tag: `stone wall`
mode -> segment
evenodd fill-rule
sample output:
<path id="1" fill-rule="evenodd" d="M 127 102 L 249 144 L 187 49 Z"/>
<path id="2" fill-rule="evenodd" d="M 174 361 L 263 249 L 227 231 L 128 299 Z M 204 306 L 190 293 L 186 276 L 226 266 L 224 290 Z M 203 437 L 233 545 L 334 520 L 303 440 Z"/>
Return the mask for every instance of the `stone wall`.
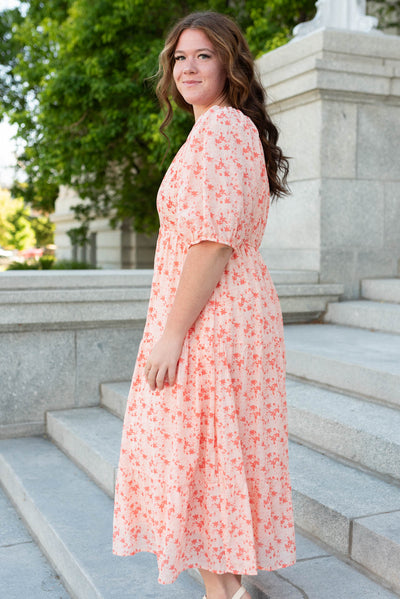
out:
<path id="1" fill-rule="evenodd" d="M 0 311 L 0 438 L 45 433 L 45 415 L 48 410 L 54 410 L 99 405 L 99 386 L 101 382 L 127 380 L 131 377 L 146 316 L 152 271 L 78 271 L 10 272 L 1 274 Z"/>
<path id="2" fill-rule="evenodd" d="M 263 82 L 269 94 L 269 110 L 281 130 L 281 143 L 285 153 L 292 157 L 290 179 L 293 195 L 272 205 L 266 234 L 261 247 L 269 268 L 318 270 L 321 282 L 344 282 L 346 298 L 358 297 L 361 278 L 376 276 L 398 276 L 400 263 L 400 173 L 398 155 L 398 141 L 400 137 L 400 38 L 392 36 L 329 30 L 318 31 L 263 56 L 258 62 Z"/>

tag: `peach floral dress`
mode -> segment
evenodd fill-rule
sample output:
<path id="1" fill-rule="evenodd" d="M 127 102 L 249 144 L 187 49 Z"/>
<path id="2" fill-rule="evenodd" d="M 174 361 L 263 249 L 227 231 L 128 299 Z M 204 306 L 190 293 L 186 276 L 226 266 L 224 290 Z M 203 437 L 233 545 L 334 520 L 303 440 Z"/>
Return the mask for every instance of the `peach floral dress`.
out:
<path id="1" fill-rule="evenodd" d="M 131 555 L 141 551 L 153 552 L 157 556 L 160 584 L 172 583 L 185 568 L 199 567 L 218 573 L 257 574 L 257 569 L 272 570 L 292 565 L 296 559 L 288 462 L 287 421 L 285 394 L 285 359 L 281 311 L 276 291 L 258 250 L 266 225 L 269 201 L 268 184 L 262 147 L 257 130 L 251 120 L 238 110 L 228 107 L 213 106 L 197 120 L 185 143 L 178 152 L 160 187 L 157 202 L 161 223 L 156 253 L 152 291 L 144 333 L 135 368 L 125 416 L 115 499 L 113 552 L 118 555 Z M 216 289 L 186 337 L 178 366 L 177 383 L 152 392 L 145 379 L 144 370 L 147 356 L 162 332 L 174 298 L 185 257 L 190 246 L 208 239 L 231 246 L 234 250 Z"/>

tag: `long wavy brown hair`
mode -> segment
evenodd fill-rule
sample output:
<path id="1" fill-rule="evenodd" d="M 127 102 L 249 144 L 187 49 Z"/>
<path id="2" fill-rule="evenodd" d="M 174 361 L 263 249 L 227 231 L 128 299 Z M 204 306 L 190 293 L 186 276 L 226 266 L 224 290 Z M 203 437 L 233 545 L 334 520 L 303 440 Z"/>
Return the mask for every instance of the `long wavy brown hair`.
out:
<path id="1" fill-rule="evenodd" d="M 180 20 L 169 33 L 159 59 L 159 80 L 156 91 L 161 105 L 167 107 L 167 114 L 160 128 L 162 133 L 173 117 L 173 110 L 170 98 L 180 107 L 193 115 L 193 107 L 186 102 L 177 89 L 173 78 L 174 56 L 180 35 L 185 29 L 199 29 L 207 35 L 226 70 L 227 77 L 224 92 L 224 100 L 230 106 L 240 110 L 253 121 L 258 130 L 264 152 L 269 180 L 271 196 L 276 198 L 289 193 L 287 178 L 289 167 L 288 159 L 277 144 L 279 133 L 268 114 L 266 108 L 266 94 L 256 70 L 253 56 L 241 31 L 235 22 L 225 15 L 210 11 L 193 13 Z"/>

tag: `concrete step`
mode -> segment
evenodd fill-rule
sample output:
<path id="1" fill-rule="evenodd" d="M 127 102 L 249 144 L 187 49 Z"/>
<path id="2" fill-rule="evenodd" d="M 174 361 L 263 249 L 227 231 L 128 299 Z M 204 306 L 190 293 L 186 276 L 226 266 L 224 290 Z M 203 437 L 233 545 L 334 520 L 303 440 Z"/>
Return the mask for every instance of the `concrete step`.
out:
<path id="1" fill-rule="evenodd" d="M 376 404 L 295 380 L 287 380 L 287 395 L 289 419 L 289 431 L 292 438 L 321 451 L 350 461 L 356 466 L 371 470 L 388 480 L 395 480 L 400 484 L 400 410 Z"/>
<path id="2" fill-rule="evenodd" d="M 373 533 L 364 530 L 359 543 L 351 543 L 351 535 L 354 522 L 372 515 L 376 516 L 386 512 L 395 512 L 400 522 L 400 488 L 343 464 L 297 443 L 290 443 L 290 460 L 296 523 L 299 527 L 344 555 L 353 558 L 352 551 L 356 552 L 358 562 L 363 565 L 363 556 L 368 547 L 365 543 L 365 537 L 369 543 Z M 62 438 L 67 448 L 74 442 L 76 449 L 73 457 L 78 464 L 85 469 L 105 488 L 118 464 L 118 459 L 116 449 L 119 445 L 122 427 L 122 421 L 102 410 L 92 409 L 75 410 L 70 414 L 66 411 L 62 413 L 53 413 L 51 418 L 60 420 L 58 426 L 53 428 L 56 432 L 55 441 L 62 447 Z M 103 447 L 100 441 L 110 424 L 116 429 L 119 421 L 119 431 L 115 433 L 115 440 L 108 439 Z M 383 549 L 387 550 L 389 545 L 393 554 L 392 540 L 383 537 L 381 543 Z M 400 557 L 400 533 L 395 543 L 394 555 Z M 387 584 L 396 585 L 396 579 L 389 573 L 390 578 L 385 580 Z M 110 458 L 110 443 L 113 444 L 114 460 Z M 91 457 L 95 451 L 97 455 L 97 464 Z M 97 471 L 91 471 L 90 467 L 96 467 Z M 400 581 L 397 587 L 400 593 Z M 101 459 L 102 465 L 98 465 Z"/>
<path id="3" fill-rule="evenodd" d="M 75 599 L 107 599 L 139 597 L 146 599 L 183 599 L 201 597 L 202 589 L 185 571 L 175 584 L 162 586 L 157 583 L 158 572 L 155 556 L 145 553 L 123 559 L 112 555 L 112 531 L 113 501 L 70 460 L 49 441 L 40 437 L 0 440 L 0 479 L 8 494 L 12 497 L 20 514 L 37 539 L 40 547 L 59 573 L 66 587 Z"/>
<path id="4" fill-rule="evenodd" d="M 130 381 L 122 381 L 120 382 L 101 383 L 100 388 L 100 402 L 102 406 L 115 415 L 122 419 L 124 418 L 128 396 L 130 388 Z"/>
<path id="5" fill-rule="evenodd" d="M 119 457 L 122 429 L 122 423 L 120 419 L 100 407 L 75 409 L 47 412 L 47 433 L 53 442 L 88 474 L 110 497 L 114 497 L 115 480 Z"/>
<path id="6" fill-rule="evenodd" d="M 153 275 L 153 270 L 148 269 L 128 270 L 108 270 L 73 270 L 25 271 L 22 273 L 19 271 L 9 271 L 1 273 L 1 287 L 2 291 L 18 291 L 38 289 L 49 290 L 74 290 L 94 288 L 103 289 L 107 287 L 113 289 L 117 288 L 150 287 Z"/>
<path id="7" fill-rule="evenodd" d="M 17 330 L 22 331 L 37 328 L 50 330 L 55 329 L 72 328 L 84 325 L 99 328 L 105 323 L 111 323 L 140 322 L 143 328 L 147 312 L 150 290 L 145 288 L 134 289 L 111 289 L 64 290 L 36 291 L 22 292 L 17 300 L 14 293 L 0 292 L 0 332 Z"/>
<path id="8" fill-rule="evenodd" d="M 361 294 L 363 298 L 376 301 L 395 303 L 400 303 L 400 278 L 393 278 L 391 279 L 363 279 L 361 286 Z"/>
<path id="9" fill-rule="evenodd" d="M 64 328 L 70 329 L 79 325 L 98 326 L 107 323 L 139 321 L 145 321 L 153 271 L 149 270 L 131 270 L 109 271 L 30 272 L 26 275 L 16 271 L 1 273 L 0 306 L 0 331 L 8 332 L 30 330 L 38 327 L 49 330 Z M 272 271 L 271 275 L 275 283 L 280 300 L 285 322 L 306 322 L 318 318 L 326 309 L 328 302 L 335 302 L 343 292 L 343 285 L 318 283 L 318 273 L 311 271 Z"/>
<path id="10" fill-rule="evenodd" d="M 174 585 L 162 586 L 157 584 L 156 559 L 150 554 L 142 554 L 122 559 L 111 555 L 112 501 L 80 470 L 48 441 L 38 437 L 0 441 L 0 479 L 14 499 L 25 520 L 34 531 L 40 543 L 54 560 L 74 599 L 113 599 L 117 597 L 133 597 L 132 588 L 144 599 L 202 597 L 203 591 L 188 573 L 183 573 Z M 335 557 L 297 531 L 297 565 L 274 572 L 260 572 L 257 577 L 245 576 L 245 585 L 257 599 L 335 599 L 395 599 L 397 595 Z"/>
<path id="11" fill-rule="evenodd" d="M 283 319 L 285 323 L 296 322 L 309 322 L 319 318 L 326 311 L 328 303 L 337 301 L 344 291 L 344 287 L 338 284 L 316 283 L 300 284 L 294 283 L 290 284 L 278 283 L 276 289 L 280 302 L 283 315 Z"/>
<path id="12" fill-rule="evenodd" d="M 0 332 L 22 332 L 34 330 L 57 330 L 81 328 L 103 328 L 128 323 L 143 327 L 146 316 L 153 270 L 107 270 L 103 271 L 89 270 L 87 271 L 26 271 L 22 273 L 17 271 L 9 271 L 1 274 L 0 305 Z"/>
<path id="13" fill-rule="evenodd" d="M 364 328 L 368 329 L 400 334 L 400 305 L 393 303 L 381 303 L 374 301 L 359 300 L 361 301 L 348 301 L 332 303 L 328 304 L 328 309 L 324 317 L 324 321 L 328 323 Z"/>
<path id="14" fill-rule="evenodd" d="M 275 285 L 280 284 L 288 284 L 311 283 L 319 283 L 319 271 L 303 270 L 282 270 L 274 269 L 270 271 L 271 277 Z"/>
<path id="15" fill-rule="evenodd" d="M 150 294 L 150 287 L 116 288 L 94 288 L 90 287 L 86 289 L 35 289 L 15 291 L 0 291 L 0 304 L 3 310 L 6 306 L 13 305 L 20 305 L 25 306 L 28 304 L 32 305 L 41 304 L 79 304 L 87 302 L 93 303 L 118 301 L 122 302 L 141 301 L 148 301 Z"/>
<path id="16" fill-rule="evenodd" d="M 400 593 L 400 487 L 378 479 L 370 474 L 352 468 L 302 445 L 290 442 L 290 463 L 296 526 L 327 544 L 332 548 L 378 575 L 398 593 Z M 371 568 L 373 560 L 371 552 L 376 556 L 377 538 L 379 539 L 380 560 L 389 557 L 389 563 L 384 568 L 380 568 L 381 561 Z"/>
<path id="17" fill-rule="evenodd" d="M 82 289 L 97 288 L 102 289 L 106 288 L 113 289 L 117 288 L 150 287 L 153 275 L 153 269 L 101 269 L 103 270 L 64 271 L 60 270 L 48 271 L 27 271 L 23 273 L 16 271 L 9 271 L 2 273 L 2 291 L 40 289 L 46 290 L 51 289 Z M 302 284 L 319 283 L 319 271 L 303 270 L 276 270 L 269 270 L 275 284 Z"/>
<path id="18" fill-rule="evenodd" d="M 8 498 L 0 488 L 0 561 L 1 565 L 0 588 L 0 596 L 4 599 L 41 599 L 45 597 L 49 599 L 71 599 L 56 573 L 44 556 L 28 532 Z"/>
<path id="19" fill-rule="evenodd" d="M 317 324 L 313 325 L 288 325 L 284 328 L 287 353 L 287 371 L 289 375 L 332 387 L 398 407 L 400 406 L 400 339 L 398 335 L 327 324 Z"/>
<path id="20" fill-rule="evenodd" d="M 259 572 L 257 577 L 245 577 L 245 585 L 254 599 L 386 599 L 398 597 L 398 595 L 384 588 L 361 573 L 348 564 L 344 563 L 298 532 L 296 532 L 297 562 L 294 566 L 274 572 Z"/>

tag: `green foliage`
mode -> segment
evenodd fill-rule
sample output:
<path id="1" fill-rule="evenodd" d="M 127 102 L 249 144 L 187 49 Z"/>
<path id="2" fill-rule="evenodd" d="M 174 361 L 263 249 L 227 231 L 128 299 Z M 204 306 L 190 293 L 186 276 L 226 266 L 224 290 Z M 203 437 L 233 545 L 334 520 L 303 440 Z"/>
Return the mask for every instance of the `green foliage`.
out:
<path id="1" fill-rule="evenodd" d="M 52 268 L 55 264 L 55 256 L 51 255 L 44 255 L 40 257 L 39 257 L 38 261 L 39 265 L 39 268 L 43 270 L 48 270 Z"/>
<path id="2" fill-rule="evenodd" d="M 48 216 L 41 215 L 43 216 L 30 217 L 30 224 L 35 236 L 35 243 L 36 247 L 45 247 L 48 245 L 54 244 L 54 240 L 55 224 L 51 222 Z"/>
<path id="3" fill-rule="evenodd" d="M 8 233 L 9 229 L 8 218 L 9 214 L 11 214 L 13 210 L 13 206 L 10 194 L 6 189 L 0 189 L 0 247 L 8 247 L 9 243 L 9 237 Z"/>
<path id="4" fill-rule="evenodd" d="M 35 259 L 31 259 L 24 261 L 14 261 L 9 264 L 6 270 L 48 270 L 54 267 L 55 263 L 55 257 L 50 255 L 45 255 Z"/>
<path id="5" fill-rule="evenodd" d="M 379 21 L 379 27 L 382 29 L 390 28 L 399 29 L 400 25 L 400 0 L 375 0 L 369 3 L 374 14 L 378 17 Z"/>
<path id="6" fill-rule="evenodd" d="M 64 270 L 77 270 L 98 269 L 101 267 L 95 267 L 88 263 L 74 260 L 57 260 L 52 267 L 53 269 Z"/>
<path id="7" fill-rule="evenodd" d="M 23 198 L 15 199 L 3 194 L 0 203 L 0 239 L 1 245 L 18 250 L 22 250 L 35 245 L 35 236 L 30 223 L 30 210 L 24 205 Z"/>
<path id="8" fill-rule="evenodd" d="M 0 190 L 0 245 L 18 250 L 22 250 L 33 246 L 42 247 L 54 243 L 54 224 L 49 220 L 48 216 L 32 216 L 30 208 L 25 205 L 23 198 L 14 199 L 8 190 Z"/>
<path id="9" fill-rule="evenodd" d="M 14 261 L 9 264 L 6 269 L 7 271 L 10 270 L 39 270 L 39 262 L 37 261 L 30 260 L 28 261 L 21 262 L 17 261 Z"/>
<path id="10" fill-rule="evenodd" d="M 247 34 L 252 51 L 257 55 L 287 42 L 293 25 L 313 17 L 315 9 L 313 0 L 274 0 L 183 2 L 170 1 L 166 10 L 165 2 L 158 0 L 32 0 L 20 4 L 19 8 L 0 12 L 0 60 L 4 66 L 0 72 L 0 111 L 19 127 L 18 134 L 26 143 L 19 160 L 28 180 L 23 186 L 16 184 L 14 195 L 22 194 L 26 202 L 47 212 L 53 210 L 60 183 L 73 186 L 84 201 L 75 207 L 76 218 L 82 224 L 70 233 L 74 242 L 84 243 L 91 221 L 98 216 L 112 216 L 113 226 L 129 218 L 138 232 L 152 233 L 158 226 L 155 207 L 155 195 L 170 159 L 182 143 L 192 124 L 190 116 L 179 114 L 169 129 L 171 147 L 167 159 L 162 161 L 167 145 L 158 130 L 162 117 L 155 97 L 152 79 L 158 68 L 158 55 L 169 27 L 180 17 L 194 10 L 214 10 L 231 14 Z"/>
<path id="11" fill-rule="evenodd" d="M 268 0 L 264 2 L 246 2 L 246 7 L 249 11 L 251 23 L 246 27 L 246 36 L 253 53 L 258 57 L 290 41 L 292 29 L 301 22 L 309 20 L 314 17 L 316 10 L 314 0 L 300 0 L 296 2 L 292 0 Z"/>
<path id="12" fill-rule="evenodd" d="M 6 270 L 50 270 L 48 269 L 57 270 L 81 270 L 94 269 L 94 267 L 87 263 L 73 260 L 56 260 L 54 256 L 48 255 L 43 255 L 38 260 L 34 259 L 30 259 L 22 262 L 16 261 L 9 264 Z"/>

